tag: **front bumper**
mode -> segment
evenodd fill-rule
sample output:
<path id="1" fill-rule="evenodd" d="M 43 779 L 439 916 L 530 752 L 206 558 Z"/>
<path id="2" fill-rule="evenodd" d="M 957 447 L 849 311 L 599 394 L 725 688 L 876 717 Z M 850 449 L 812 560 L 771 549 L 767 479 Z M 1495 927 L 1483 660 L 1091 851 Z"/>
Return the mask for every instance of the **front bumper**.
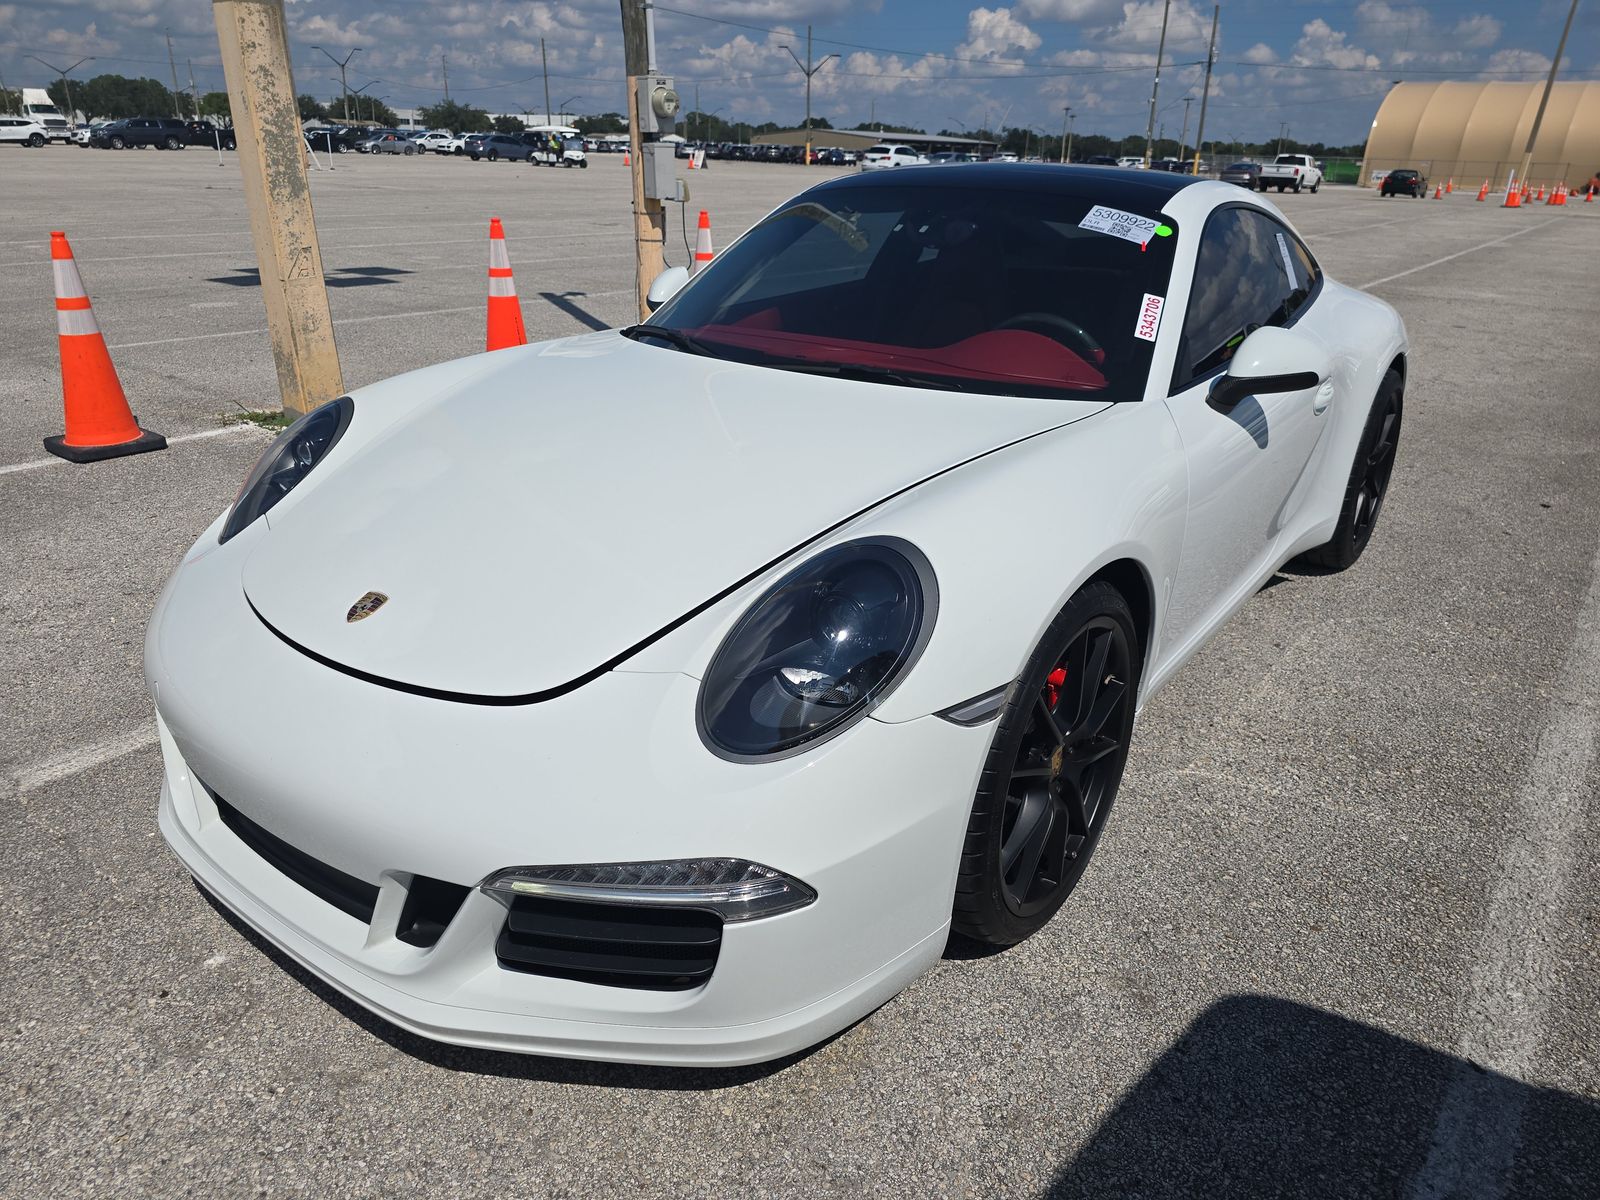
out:
<path id="1" fill-rule="evenodd" d="M 166 772 L 159 817 L 164 837 L 198 881 L 262 935 L 328 983 L 394 1024 L 430 1038 L 485 1048 L 642 1063 L 727 1066 L 763 1061 L 813 1045 L 884 1003 L 936 960 L 944 946 L 961 841 L 991 730 L 963 728 L 932 717 L 891 725 L 869 719 L 808 755 L 769 764 L 730 764 L 707 752 L 694 732 L 698 682 L 681 674 L 613 672 L 558 700 L 521 708 L 488 708 L 409 695 L 335 673 L 284 645 L 248 611 L 227 553 L 197 548 L 169 583 L 150 625 L 146 666 L 157 702 Z M 506 919 L 505 899 L 472 890 L 435 945 L 421 948 L 396 939 L 396 922 L 414 875 L 472 886 L 499 869 L 515 865 L 634 861 L 715 855 L 760 861 L 802 880 L 819 894 L 814 904 L 779 916 L 724 925 L 718 961 L 708 983 L 683 991 L 639 990 L 508 970 L 497 961 L 494 941 Z M 257 854 L 224 823 L 202 781 L 247 817 L 294 847 L 379 889 L 370 923 L 338 910 Z"/>

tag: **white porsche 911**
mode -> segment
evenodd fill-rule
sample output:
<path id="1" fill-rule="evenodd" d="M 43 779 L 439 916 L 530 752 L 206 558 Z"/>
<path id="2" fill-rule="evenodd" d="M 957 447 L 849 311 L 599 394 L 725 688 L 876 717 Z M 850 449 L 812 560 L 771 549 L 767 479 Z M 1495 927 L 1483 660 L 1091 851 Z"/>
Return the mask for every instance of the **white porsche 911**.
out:
<path id="1" fill-rule="evenodd" d="M 1138 709 L 1279 566 L 1296 558 L 1328 571 L 1356 561 L 1380 513 L 1399 435 L 1408 343 L 1388 305 L 1330 280 L 1271 203 L 1227 185 L 1153 172 L 965 164 L 840 178 L 811 189 L 758 223 L 690 283 L 669 271 L 647 324 L 452 361 L 360 390 L 301 419 L 278 439 L 172 575 L 150 623 L 146 656 L 166 764 L 159 824 L 202 887 L 299 963 L 391 1022 L 431 1038 L 488 1048 L 639 1062 L 728 1065 L 765 1060 L 815 1044 L 883 1003 L 940 957 L 951 930 L 1001 945 L 1039 930 L 1076 886 L 1108 822 Z"/>

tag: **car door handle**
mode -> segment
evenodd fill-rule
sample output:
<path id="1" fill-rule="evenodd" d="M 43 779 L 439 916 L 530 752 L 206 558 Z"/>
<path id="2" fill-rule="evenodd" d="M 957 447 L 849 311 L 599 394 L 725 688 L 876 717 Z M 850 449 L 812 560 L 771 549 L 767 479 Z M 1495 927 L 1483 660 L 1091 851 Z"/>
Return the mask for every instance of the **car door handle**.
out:
<path id="1" fill-rule="evenodd" d="M 1322 383 L 1317 390 L 1312 405 L 1314 414 L 1319 415 L 1325 413 L 1332 403 L 1334 392 L 1334 384 L 1331 378 Z"/>

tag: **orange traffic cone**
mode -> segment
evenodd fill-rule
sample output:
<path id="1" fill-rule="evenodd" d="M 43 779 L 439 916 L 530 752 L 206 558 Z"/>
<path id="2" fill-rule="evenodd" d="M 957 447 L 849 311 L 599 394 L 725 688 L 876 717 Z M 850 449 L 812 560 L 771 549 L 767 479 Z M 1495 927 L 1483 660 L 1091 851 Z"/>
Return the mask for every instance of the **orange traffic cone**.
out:
<path id="1" fill-rule="evenodd" d="M 1476 198 L 1479 203 L 1485 201 L 1489 190 L 1489 181 L 1486 179 L 1482 185 Z"/>
<path id="2" fill-rule="evenodd" d="M 1591 184 L 1587 191 L 1585 199 L 1585 203 L 1591 203 L 1594 201 L 1595 191 L 1595 186 Z"/>
<path id="3" fill-rule="evenodd" d="M 1514 186 L 1508 188 L 1505 201 L 1502 206 L 1509 208 L 1516 208 L 1522 206 L 1522 195 L 1518 188 Z"/>
<path id="4" fill-rule="evenodd" d="M 691 149 L 688 154 L 687 170 L 696 170 L 696 152 Z"/>
<path id="5" fill-rule="evenodd" d="M 65 414 L 65 435 L 44 438 L 44 449 L 68 461 L 80 463 L 163 449 L 167 446 L 165 436 L 141 429 L 133 417 L 80 277 L 67 237 L 60 231 L 50 233 Z"/>
<path id="6" fill-rule="evenodd" d="M 1539 186 L 1538 191 L 1535 197 L 1535 202 L 1543 202 L 1545 199 L 1545 189 L 1542 183 Z"/>
<path id="7" fill-rule="evenodd" d="M 487 351 L 525 345 L 527 340 L 500 219 L 496 217 L 490 221 L 489 290 L 487 306 Z"/>
<path id="8" fill-rule="evenodd" d="M 699 217 L 696 246 L 691 269 L 691 277 L 697 274 L 711 262 L 714 256 L 711 237 L 709 216 L 707 210 L 701 210 Z"/>
<path id="9" fill-rule="evenodd" d="M 631 165 L 630 150 L 624 149 L 623 166 L 627 167 Z"/>
<path id="10" fill-rule="evenodd" d="M 1443 197 L 1443 186 L 1437 184 L 1433 198 L 1437 200 Z"/>
<path id="11" fill-rule="evenodd" d="M 1445 188 L 1445 194 L 1453 194 L 1453 176 L 1447 182 Z"/>

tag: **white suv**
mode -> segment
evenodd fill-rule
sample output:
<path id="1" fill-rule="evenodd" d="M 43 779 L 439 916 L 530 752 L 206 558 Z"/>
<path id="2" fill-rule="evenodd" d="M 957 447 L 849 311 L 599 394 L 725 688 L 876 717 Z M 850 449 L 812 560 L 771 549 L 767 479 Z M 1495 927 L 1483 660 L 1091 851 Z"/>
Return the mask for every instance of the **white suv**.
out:
<path id="1" fill-rule="evenodd" d="M 49 131 L 35 119 L 26 117 L 0 116 L 0 142 L 14 142 L 35 148 L 43 146 L 49 138 Z"/>
<path id="2" fill-rule="evenodd" d="M 926 165 L 928 160 L 909 146 L 898 144 L 884 144 L 873 146 L 864 151 L 860 160 L 860 170 L 865 171 L 912 165 Z"/>

